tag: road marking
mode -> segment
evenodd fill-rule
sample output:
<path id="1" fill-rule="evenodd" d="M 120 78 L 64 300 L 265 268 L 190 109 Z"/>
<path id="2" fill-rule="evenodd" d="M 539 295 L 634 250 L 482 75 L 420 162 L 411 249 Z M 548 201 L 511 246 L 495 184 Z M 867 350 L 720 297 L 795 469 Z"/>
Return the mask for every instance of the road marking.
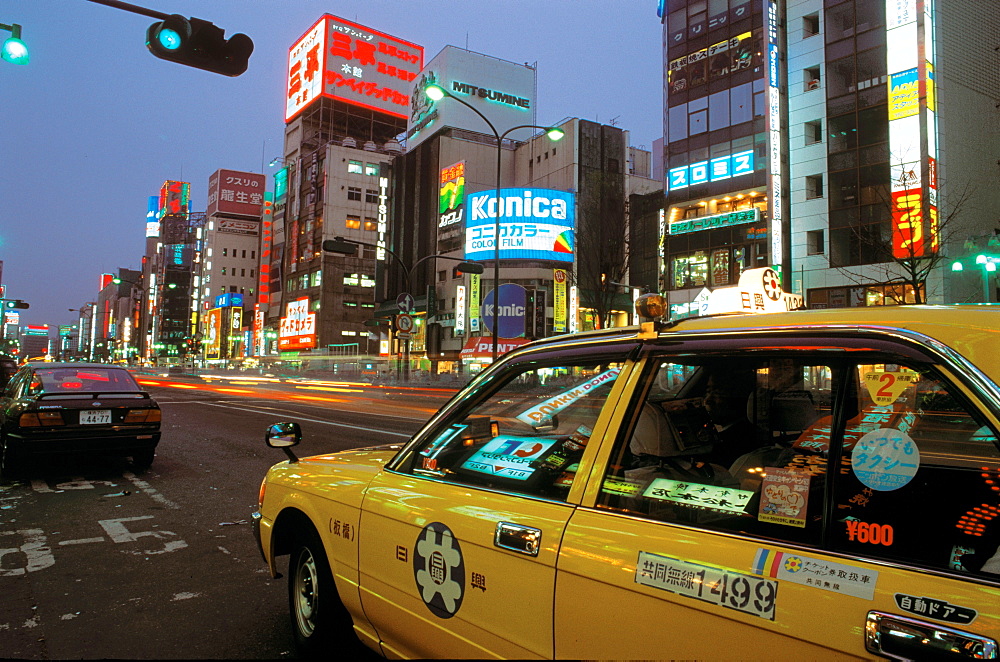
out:
<path id="1" fill-rule="evenodd" d="M 0 562 L 0 576 L 13 576 L 24 575 L 28 572 L 34 572 L 50 567 L 55 564 L 55 559 L 46 543 L 46 538 L 42 529 L 27 529 L 14 531 L 0 531 L 0 536 L 12 536 L 19 535 L 23 538 L 23 542 L 20 546 L 12 548 L 0 548 L 0 561 L 8 554 L 22 553 L 26 561 L 24 567 L 12 568 L 3 568 Z"/>
<path id="2" fill-rule="evenodd" d="M 234 409 L 240 411 L 251 411 L 255 413 L 268 414 L 277 412 L 288 413 L 295 416 L 297 420 L 323 424 L 369 432 L 379 433 L 407 438 L 413 437 L 408 433 L 398 433 L 389 431 L 339 423 L 308 418 L 303 417 L 299 414 L 285 410 L 274 409 L 270 411 L 253 410 L 243 406 L 232 406 L 218 403 L 202 402 L 203 405 Z"/>
<path id="3" fill-rule="evenodd" d="M 62 546 L 69 545 L 85 544 L 105 541 L 105 537 L 96 537 L 92 538 L 87 538 L 71 540 L 60 541 L 58 544 Z"/>
<path id="4" fill-rule="evenodd" d="M 180 509 L 179 505 L 169 500 L 160 493 L 147 482 L 137 477 L 132 473 L 126 471 L 122 475 L 139 489 L 155 501 L 171 509 Z"/>

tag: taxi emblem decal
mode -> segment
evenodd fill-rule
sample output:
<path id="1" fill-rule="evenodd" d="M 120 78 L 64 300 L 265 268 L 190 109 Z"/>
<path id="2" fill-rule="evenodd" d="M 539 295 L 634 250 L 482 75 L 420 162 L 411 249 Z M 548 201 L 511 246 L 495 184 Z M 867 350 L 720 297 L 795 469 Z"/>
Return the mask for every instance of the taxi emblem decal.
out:
<path id="1" fill-rule="evenodd" d="M 417 586 L 423 600 L 430 610 L 439 618 L 449 618 L 455 615 L 461 606 L 464 592 L 465 578 L 465 570 L 460 545 L 450 529 L 442 523 L 433 522 L 423 528 L 414 547 L 413 563 L 414 575 Z"/>

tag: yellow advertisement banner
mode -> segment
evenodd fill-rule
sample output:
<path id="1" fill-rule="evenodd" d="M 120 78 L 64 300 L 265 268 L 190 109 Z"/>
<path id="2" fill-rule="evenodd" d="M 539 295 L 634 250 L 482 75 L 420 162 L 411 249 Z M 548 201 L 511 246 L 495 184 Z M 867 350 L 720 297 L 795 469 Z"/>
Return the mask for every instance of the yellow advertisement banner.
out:
<path id="1" fill-rule="evenodd" d="M 564 333 L 566 330 L 567 281 L 568 277 L 566 270 L 556 269 L 553 272 L 553 278 L 554 300 L 553 307 L 554 311 L 553 326 L 553 331 L 559 333 Z"/>
<path id="2" fill-rule="evenodd" d="M 480 284 L 481 276 L 478 274 L 470 274 L 470 285 L 468 294 L 469 310 L 469 317 L 468 319 L 470 332 L 478 332 L 480 329 Z"/>
<path id="3" fill-rule="evenodd" d="M 914 68 L 909 70 L 889 75 L 889 91 L 888 112 L 890 121 L 916 115 L 919 110 L 919 86 L 918 69 Z"/>

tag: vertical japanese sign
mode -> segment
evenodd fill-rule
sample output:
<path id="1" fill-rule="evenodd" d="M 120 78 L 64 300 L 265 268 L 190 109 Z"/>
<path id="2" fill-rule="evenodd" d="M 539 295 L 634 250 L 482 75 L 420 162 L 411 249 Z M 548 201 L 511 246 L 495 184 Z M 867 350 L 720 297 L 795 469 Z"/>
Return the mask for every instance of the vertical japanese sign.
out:
<path id="1" fill-rule="evenodd" d="M 781 263 L 783 258 L 782 207 L 782 153 L 780 76 L 779 29 L 778 4 L 776 0 L 769 0 L 767 4 L 767 26 L 768 72 L 767 83 L 768 100 L 769 172 L 768 176 L 771 243 L 771 264 Z"/>
<path id="2" fill-rule="evenodd" d="M 936 160 L 937 156 L 936 97 L 934 86 L 934 17 L 932 0 L 885 0 L 887 32 L 888 109 L 892 215 L 892 254 L 897 259 L 917 258 L 936 252 L 938 248 Z"/>
<path id="3" fill-rule="evenodd" d="M 576 285 L 569 288 L 569 333 L 575 333 L 578 329 L 578 314 L 579 310 L 578 289 Z"/>
<path id="4" fill-rule="evenodd" d="M 386 251 L 387 241 L 386 237 L 388 230 L 388 192 L 389 182 L 388 178 L 383 176 L 379 178 L 379 192 L 377 214 L 377 240 L 376 259 L 380 261 L 386 261 Z"/>
<path id="5" fill-rule="evenodd" d="M 553 331 L 559 333 L 564 333 L 566 330 L 566 321 L 567 317 L 566 313 L 567 295 L 567 274 L 566 270 L 556 269 L 553 272 L 553 289 L 554 293 L 553 314 Z"/>
<path id="6" fill-rule="evenodd" d="M 211 359 L 216 359 L 220 358 L 221 350 L 222 324 L 221 308 L 213 308 L 208 310 L 205 316 L 205 326 L 208 336 L 206 346 L 206 358 Z"/>
<path id="7" fill-rule="evenodd" d="M 480 331 L 480 291 L 481 276 L 478 274 L 470 274 L 469 299 L 469 324 L 470 332 L 476 332 Z"/>
<path id="8" fill-rule="evenodd" d="M 454 331 L 456 335 L 464 335 L 466 323 L 466 289 L 464 285 L 458 285 L 456 289 L 456 293 L 455 322 Z"/>
<path id="9" fill-rule="evenodd" d="M 465 161 L 461 161 L 442 170 L 440 174 L 439 209 L 439 228 L 459 224 L 464 220 Z"/>
<path id="10" fill-rule="evenodd" d="M 358 106 L 404 118 L 409 114 L 412 82 L 423 67 L 423 47 L 371 29 L 344 19 L 326 14 L 289 49 L 286 94 L 286 122 L 291 120 L 303 109 L 321 96 L 339 99 Z"/>
<path id="11" fill-rule="evenodd" d="M 161 187 L 159 201 L 158 217 L 161 218 L 166 215 L 175 215 L 186 214 L 189 208 L 190 190 L 190 183 L 167 180 Z"/>

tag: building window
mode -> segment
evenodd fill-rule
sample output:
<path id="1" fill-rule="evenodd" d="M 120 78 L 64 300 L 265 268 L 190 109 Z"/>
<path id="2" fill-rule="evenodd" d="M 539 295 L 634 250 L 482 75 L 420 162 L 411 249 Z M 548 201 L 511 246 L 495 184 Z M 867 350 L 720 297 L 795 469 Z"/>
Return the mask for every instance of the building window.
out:
<path id="1" fill-rule="evenodd" d="M 246 277 L 246 270 L 245 268 L 241 268 L 240 272 L 240 276 L 242 277 Z"/>
<path id="2" fill-rule="evenodd" d="M 443 282 L 445 281 L 447 276 L 447 271 L 445 270 L 441 270 L 443 271 L 438 271 L 438 282 Z"/>
<path id="3" fill-rule="evenodd" d="M 365 202 L 369 204 L 377 204 L 379 195 L 377 190 L 366 189 L 365 194 Z"/>
<path id="4" fill-rule="evenodd" d="M 822 142 L 822 120 L 815 120 L 804 123 L 804 130 L 805 144 L 808 145 L 816 144 Z"/>
<path id="5" fill-rule="evenodd" d="M 377 231 L 377 220 L 374 218 L 366 217 L 364 222 L 363 229 L 367 231 Z"/>
<path id="6" fill-rule="evenodd" d="M 360 216 L 348 215 L 345 221 L 345 226 L 349 229 L 360 229 L 361 225 L 361 221 Z"/>
<path id="7" fill-rule="evenodd" d="M 361 201 L 362 197 L 362 192 L 360 187 L 348 187 L 347 194 L 348 200 L 355 201 Z"/>
<path id="8" fill-rule="evenodd" d="M 807 255 L 817 255 L 825 253 L 825 234 L 824 230 L 814 230 L 806 232 Z"/>
<path id="9" fill-rule="evenodd" d="M 356 308 L 359 305 L 355 302 L 346 301 L 343 303 L 344 307 Z"/>
<path id="10" fill-rule="evenodd" d="M 366 163 L 365 168 L 365 174 L 369 176 L 377 177 L 379 174 L 379 165 L 371 163 Z"/>
<path id="11" fill-rule="evenodd" d="M 374 309 L 376 304 L 372 303 L 361 303 L 361 308 Z"/>
<path id="12" fill-rule="evenodd" d="M 322 272 L 318 270 L 311 273 L 310 278 L 310 283 L 312 287 L 317 287 L 321 285 L 322 279 Z"/>
<path id="13" fill-rule="evenodd" d="M 802 20 L 803 34 L 803 38 L 807 38 L 813 36 L 818 35 L 820 30 L 820 21 L 818 12 L 804 16 Z"/>
<path id="14" fill-rule="evenodd" d="M 225 267 L 221 267 L 221 275 L 227 275 L 227 268 Z"/>
<path id="15" fill-rule="evenodd" d="M 362 162 L 357 160 L 349 160 L 348 165 L 348 173 L 362 174 Z"/>
<path id="16" fill-rule="evenodd" d="M 255 275 L 255 271 L 256 270 L 252 269 L 250 271 L 250 277 L 254 277 Z"/>
<path id="17" fill-rule="evenodd" d="M 255 251 L 256 250 L 252 250 L 251 253 L 251 259 L 255 259 L 256 258 Z"/>
<path id="18" fill-rule="evenodd" d="M 823 174 L 816 174 L 818 175 L 806 176 L 805 181 L 806 199 L 814 199 L 823 197 Z"/>
<path id="19" fill-rule="evenodd" d="M 804 91 L 818 90 L 821 84 L 820 70 L 819 66 L 804 68 Z"/>
<path id="20" fill-rule="evenodd" d="M 224 256 L 228 256 L 228 250 L 227 248 L 223 248 L 222 251 L 222 255 Z"/>
<path id="21" fill-rule="evenodd" d="M 242 250 L 242 252 L 241 257 L 245 259 L 246 257 L 246 250 Z"/>

